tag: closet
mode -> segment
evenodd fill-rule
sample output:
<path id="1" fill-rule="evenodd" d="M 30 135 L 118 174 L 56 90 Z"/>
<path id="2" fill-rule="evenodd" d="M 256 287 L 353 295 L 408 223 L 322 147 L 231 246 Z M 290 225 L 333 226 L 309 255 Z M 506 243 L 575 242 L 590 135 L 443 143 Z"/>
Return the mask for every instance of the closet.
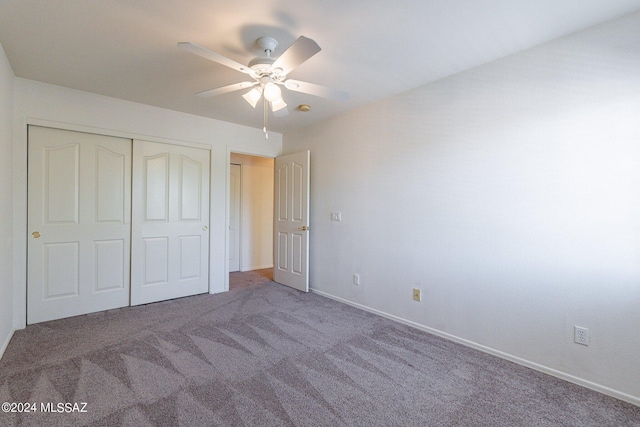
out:
<path id="1" fill-rule="evenodd" d="M 36 126 L 28 126 L 28 231 L 27 320 L 29 324 L 99 311 L 208 292 L 210 150 Z"/>

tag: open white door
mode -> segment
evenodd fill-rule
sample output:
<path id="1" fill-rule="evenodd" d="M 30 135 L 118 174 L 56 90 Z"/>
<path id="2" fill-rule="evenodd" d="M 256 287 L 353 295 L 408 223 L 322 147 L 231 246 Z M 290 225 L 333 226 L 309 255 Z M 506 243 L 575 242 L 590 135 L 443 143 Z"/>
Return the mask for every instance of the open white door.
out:
<path id="1" fill-rule="evenodd" d="M 309 273 L 308 268 L 309 236 L 309 177 L 310 151 L 305 151 L 275 158 L 275 186 L 274 245 L 274 281 L 305 292 L 309 292 Z"/>
<path id="2" fill-rule="evenodd" d="M 133 147 L 133 190 L 131 288 L 131 306 L 208 292 L 209 224 L 209 192 L 210 150 L 136 140 Z"/>
<path id="3" fill-rule="evenodd" d="M 29 126 L 28 185 L 28 269 L 27 324 L 35 323 L 121 307 L 129 305 L 131 145 L 131 140 L 72 131 Z"/>

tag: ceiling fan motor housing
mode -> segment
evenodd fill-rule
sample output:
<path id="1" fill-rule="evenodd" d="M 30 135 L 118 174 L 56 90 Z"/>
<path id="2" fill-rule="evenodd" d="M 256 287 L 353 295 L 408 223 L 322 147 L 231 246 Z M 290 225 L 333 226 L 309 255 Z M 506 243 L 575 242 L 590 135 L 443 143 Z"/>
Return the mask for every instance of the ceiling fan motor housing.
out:
<path id="1" fill-rule="evenodd" d="M 258 46 L 264 51 L 265 56 L 256 57 L 251 60 L 248 65 L 258 76 L 262 77 L 269 76 L 271 81 L 276 82 L 281 82 L 285 77 L 280 75 L 283 70 L 279 68 L 273 69 L 272 64 L 277 60 L 271 57 L 271 54 L 278 45 L 278 41 L 271 37 L 264 36 L 257 39 L 256 44 Z"/>
<path id="2" fill-rule="evenodd" d="M 256 57 L 251 60 L 248 65 L 252 69 L 260 76 L 268 75 L 272 73 L 271 65 L 275 62 L 275 59 L 270 57 Z"/>

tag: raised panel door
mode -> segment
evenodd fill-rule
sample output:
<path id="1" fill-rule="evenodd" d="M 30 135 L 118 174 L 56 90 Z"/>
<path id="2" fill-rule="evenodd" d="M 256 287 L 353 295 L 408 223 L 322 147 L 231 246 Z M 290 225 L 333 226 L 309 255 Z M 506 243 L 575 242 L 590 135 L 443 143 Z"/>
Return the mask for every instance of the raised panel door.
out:
<path id="1" fill-rule="evenodd" d="M 209 184 L 210 150 L 136 140 L 133 149 L 133 210 L 132 233 L 131 305 L 136 305 L 208 292 L 209 232 Z"/>
<path id="2" fill-rule="evenodd" d="M 309 150 L 276 158 L 275 165 L 275 206 L 274 231 L 275 235 L 274 244 L 274 281 L 308 293 L 309 287 L 308 254 L 309 244 L 308 238 L 309 234 L 309 173 L 310 155 Z"/>
<path id="3" fill-rule="evenodd" d="M 30 324 L 129 305 L 131 141 L 126 139 L 36 126 L 29 126 L 28 223 L 27 321 Z"/>

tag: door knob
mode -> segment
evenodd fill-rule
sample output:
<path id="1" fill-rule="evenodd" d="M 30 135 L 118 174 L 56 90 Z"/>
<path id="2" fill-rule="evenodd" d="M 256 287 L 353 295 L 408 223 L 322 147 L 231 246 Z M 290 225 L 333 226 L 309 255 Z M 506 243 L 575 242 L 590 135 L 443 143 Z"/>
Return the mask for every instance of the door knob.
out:
<path id="1" fill-rule="evenodd" d="M 202 230 L 205 231 L 209 230 L 208 229 L 208 227 L 207 226 L 203 226 Z"/>
<path id="2" fill-rule="evenodd" d="M 308 226 L 301 226 L 303 227 L 299 227 L 298 230 L 307 231 L 310 229 Z"/>
<path id="3" fill-rule="evenodd" d="M 35 230 L 32 234 L 33 237 L 35 238 L 39 238 L 41 236 L 40 232 L 36 231 Z"/>

